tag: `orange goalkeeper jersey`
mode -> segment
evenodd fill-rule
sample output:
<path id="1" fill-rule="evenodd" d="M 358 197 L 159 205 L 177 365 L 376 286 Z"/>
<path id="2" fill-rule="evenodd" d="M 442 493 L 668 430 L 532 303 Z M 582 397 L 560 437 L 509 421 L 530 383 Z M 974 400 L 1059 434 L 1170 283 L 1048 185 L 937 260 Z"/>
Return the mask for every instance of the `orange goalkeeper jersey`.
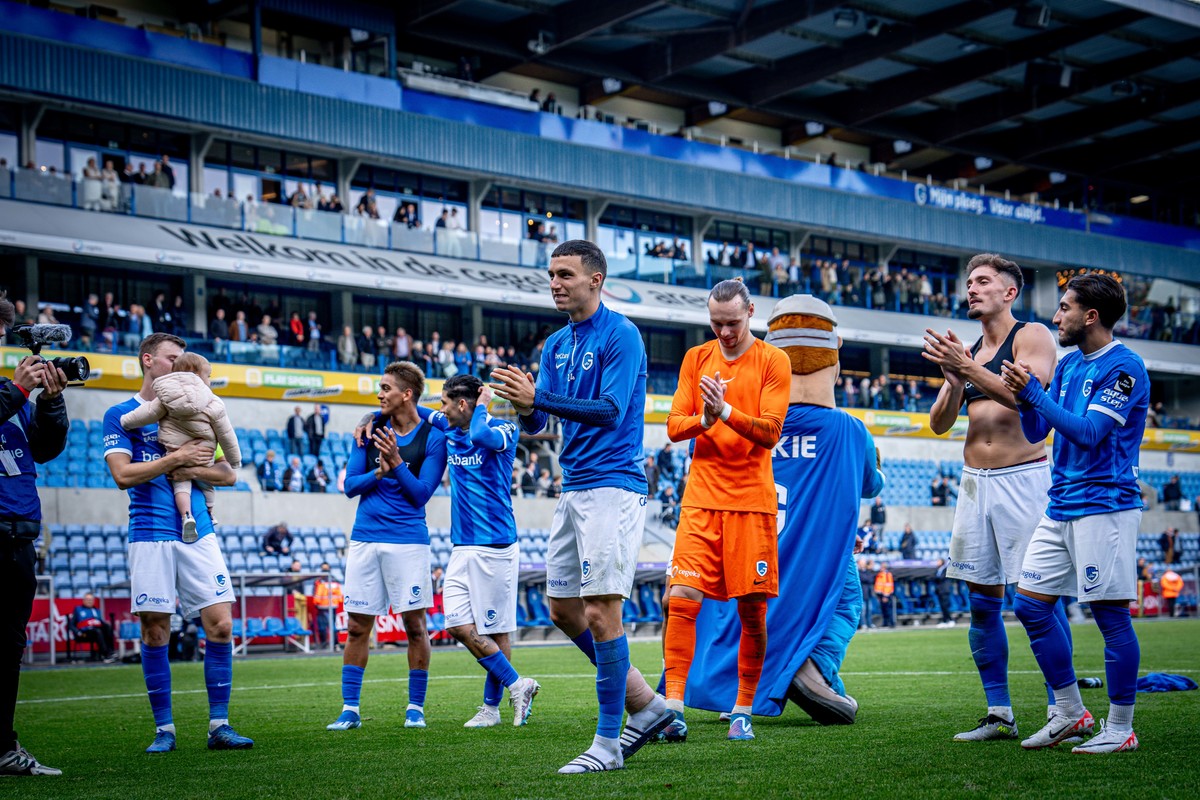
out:
<path id="1" fill-rule="evenodd" d="M 756 338 L 750 349 L 735 361 L 726 361 L 716 339 L 688 350 L 681 366 L 679 381 L 667 422 L 669 438 L 676 442 L 696 438 L 691 470 L 682 499 L 682 506 L 727 511 L 777 513 L 778 506 L 770 455 L 780 436 L 789 401 L 791 368 L 788 356 L 780 349 Z M 717 372 L 726 385 L 725 400 L 732 410 L 727 421 L 719 420 L 707 430 L 702 426 L 703 398 L 700 387 L 700 376 L 716 377 Z"/>

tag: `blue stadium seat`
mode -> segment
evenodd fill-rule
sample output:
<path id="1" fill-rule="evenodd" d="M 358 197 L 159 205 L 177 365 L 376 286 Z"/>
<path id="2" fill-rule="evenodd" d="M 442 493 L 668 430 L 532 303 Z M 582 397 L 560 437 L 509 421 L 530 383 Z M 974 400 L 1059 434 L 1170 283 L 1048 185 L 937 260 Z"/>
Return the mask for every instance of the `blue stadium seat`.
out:
<path id="1" fill-rule="evenodd" d="M 272 636 L 287 637 L 287 630 L 283 621 L 277 617 L 267 617 L 263 619 L 264 635 Z"/>
<path id="2" fill-rule="evenodd" d="M 526 595 L 526 600 L 531 622 L 534 626 L 547 626 L 551 625 L 548 609 L 543 599 L 543 595 L 539 587 L 531 585 L 527 588 Z"/>

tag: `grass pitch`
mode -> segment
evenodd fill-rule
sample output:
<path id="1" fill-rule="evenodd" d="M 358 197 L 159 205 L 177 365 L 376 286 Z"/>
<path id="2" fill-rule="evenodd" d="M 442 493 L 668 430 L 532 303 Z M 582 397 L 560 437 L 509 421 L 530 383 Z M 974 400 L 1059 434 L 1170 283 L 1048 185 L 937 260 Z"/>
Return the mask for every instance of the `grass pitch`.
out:
<path id="1" fill-rule="evenodd" d="M 621 798 L 776 797 L 962 798 L 1136 797 L 1142 800 L 1196 796 L 1200 746 L 1191 723 L 1200 717 L 1200 692 L 1139 695 L 1135 726 L 1143 748 L 1134 754 L 1074 756 L 1066 748 L 1024 753 L 1017 742 L 952 743 L 953 733 L 970 728 L 984 711 L 984 697 L 969 654 L 966 626 L 946 630 L 916 629 L 857 636 L 844 666 L 845 683 L 861 705 L 855 726 L 821 728 L 792 705 L 781 718 L 755 718 L 756 741 L 731 743 L 714 713 L 690 711 L 687 744 L 646 746 L 620 773 L 560 777 L 555 770 L 589 745 L 595 725 L 594 673 L 573 646 L 516 649 L 516 668 L 543 684 L 527 728 L 513 728 L 506 701 L 503 726 L 479 731 L 461 728 L 481 701 L 483 673 L 464 649 L 434 649 L 427 706 L 428 730 L 403 729 L 407 666 L 403 651 L 373 653 L 363 689 L 364 726 L 356 731 L 330 733 L 323 729 L 340 711 L 340 657 L 264 658 L 235 662 L 232 720 L 238 731 L 257 740 L 251 752 L 209 752 L 205 747 L 207 708 L 200 664 L 173 665 L 178 752 L 146 756 L 154 732 L 139 667 L 127 666 L 25 670 L 16 720 L 23 744 L 45 763 L 64 769 L 64 777 L 0 781 L 0 797 L 161 799 L 176 798 L 302 798 L 617 797 Z M 1142 670 L 1200 674 L 1200 621 L 1135 622 L 1142 649 Z M 1023 735 L 1044 723 L 1045 691 L 1021 627 L 1009 625 L 1012 696 Z M 1073 628 L 1079 675 L 1104 675 L 1102 638 L 1091 623 Z M 633 660 L 654 683 L 660 666 L 658 645 L 647 641 L 632 645 Z M 1105 690 L 1084 690 L 1084 698 L 1097 720 L 1108 712 Z"/>

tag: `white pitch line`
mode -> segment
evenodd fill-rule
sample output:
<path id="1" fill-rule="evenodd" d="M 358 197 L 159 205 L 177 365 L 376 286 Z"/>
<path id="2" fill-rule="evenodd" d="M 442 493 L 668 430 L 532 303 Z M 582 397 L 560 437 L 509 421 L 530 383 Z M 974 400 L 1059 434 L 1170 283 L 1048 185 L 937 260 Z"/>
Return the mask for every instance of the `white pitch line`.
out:
<path id="1" fill-rule="evenodd" d="M 842 671 L 839 675 L 853 677 L 926 677 L 949 676 L 977 676 L 977 671 Z M 144 692 L 133 693 L 18 700 L 17 705 L 81 702 L 104 700 L 140 698 L 145 696 Z M 330 681 L 273 685 L 235 686 L 233 691 L 266 691 L 339 686 L 341 682 Z M 595 675 L 587 673 L 567 673 L 563 674 L 537 675 L 542 679 L 595 679 Z M 469 675 L 435 675 L 428 677 L 429 681 L 473 680 L 481 677 L 482 673 L 474 673 Z M 1147 669 L 1140 670 L 1138 674 L 1148 674 L 1152 672 L 1166 672 L 1180 674 L 1195 674 L 1195 669 L 1158 668 L 1153 670 Z M 407 683 L 408 678 L 379 678 L 363 680 L 367 684 Z M 186 689 L 173 691 L 173 695 L 199 694 L 206 693 L 208 689 Z M 1009 670 L 1010 675 L 1032 675 L 1041 674 L 1039 670 Z M 1102 668 L 1079 668 L 1077 672 L 1103 672 Z"/>

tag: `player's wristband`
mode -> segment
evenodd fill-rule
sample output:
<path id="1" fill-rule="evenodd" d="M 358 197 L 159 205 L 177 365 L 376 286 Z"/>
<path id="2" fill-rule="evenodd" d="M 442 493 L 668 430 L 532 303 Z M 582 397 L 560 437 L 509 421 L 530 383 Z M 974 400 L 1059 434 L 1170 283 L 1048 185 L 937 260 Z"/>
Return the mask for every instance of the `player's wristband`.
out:
<path id="1" fill-rule="evenodd" d="M 726 402 L 720 414 L 720 419 L 723 421 L 728 421 L 731 415 L 732 411 L 732 407 Z"/>

